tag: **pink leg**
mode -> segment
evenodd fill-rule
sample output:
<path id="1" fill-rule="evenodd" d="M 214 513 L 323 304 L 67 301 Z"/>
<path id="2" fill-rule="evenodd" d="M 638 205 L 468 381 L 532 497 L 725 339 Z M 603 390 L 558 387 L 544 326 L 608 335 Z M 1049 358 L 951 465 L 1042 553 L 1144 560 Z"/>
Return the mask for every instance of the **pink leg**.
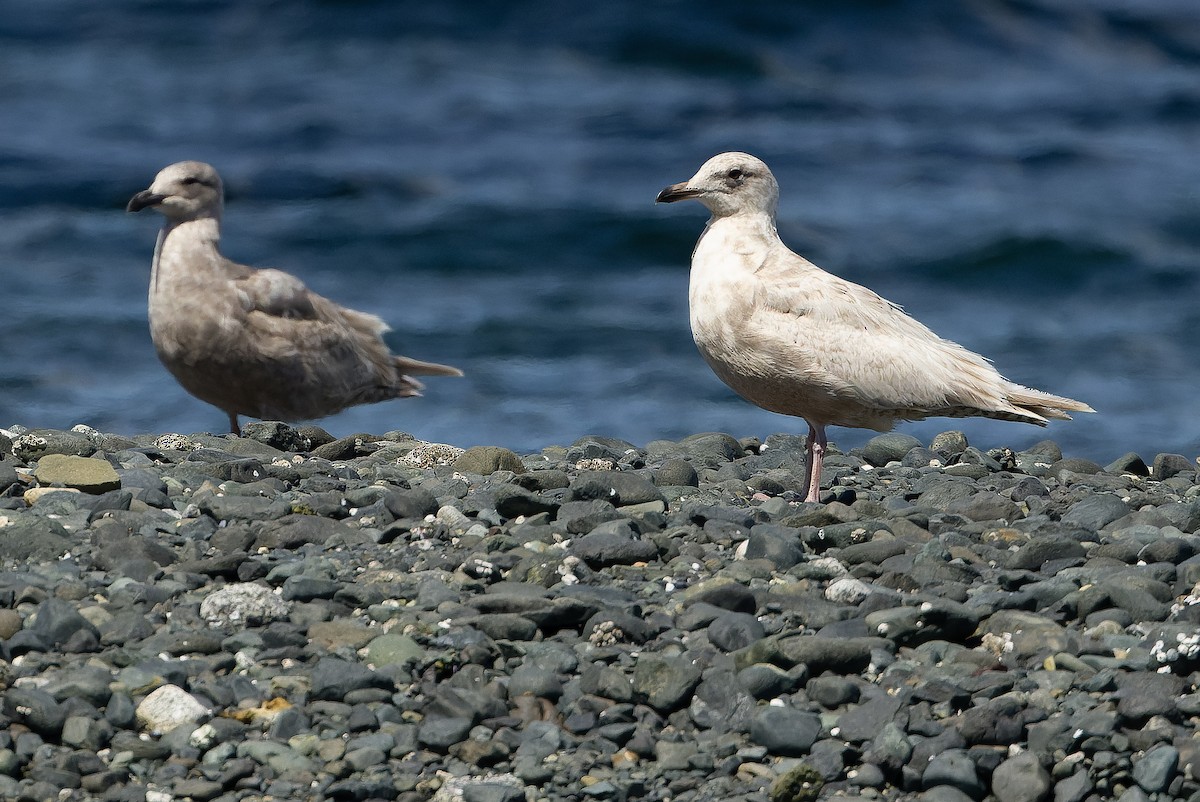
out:
<path id="1" fill-rule="evenodd" d="M 826 448 L 827 442 L 824 426 L 814 426 L 811 422 L 808 440 L 808 454 L 806 502 L 819 502 L 820 486 L 824 453 Z"/>

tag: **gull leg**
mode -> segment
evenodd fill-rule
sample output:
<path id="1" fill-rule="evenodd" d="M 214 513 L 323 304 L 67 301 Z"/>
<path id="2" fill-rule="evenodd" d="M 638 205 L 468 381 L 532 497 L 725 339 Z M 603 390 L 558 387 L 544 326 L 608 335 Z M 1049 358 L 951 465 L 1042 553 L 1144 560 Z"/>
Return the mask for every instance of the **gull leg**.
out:
<path id="1" fill-rule="evenodd" d="M 233 412 L 229 412 L 230 432 L 236 436 L 241 436 L 241 433 L 237 414 Z"/>
<path id="2" fill-rule="evenodd" d="M 824 426 L 817 427 L 810 423 L 810 428 L 808 440 L 808 456 L 806 502 L 819 502 L 820 485 L 823 461 L 827 442 Z"/>

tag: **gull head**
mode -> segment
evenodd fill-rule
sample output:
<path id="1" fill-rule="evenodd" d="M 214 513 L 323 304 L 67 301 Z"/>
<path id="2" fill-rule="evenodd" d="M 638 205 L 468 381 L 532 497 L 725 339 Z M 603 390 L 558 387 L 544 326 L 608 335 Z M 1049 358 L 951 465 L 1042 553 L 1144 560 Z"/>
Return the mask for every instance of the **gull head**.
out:
<path id="1" fill-rule="evenodd" d="M 126 211 L 135 212 L 151 206 L 175 223 L 204 218 L 219 218 L 223 201 L 223 186 L 219 175 L 213 167 L 205 163 L 193 161 L 184 161 L 169 165 L 160 171 L 149 188 L 138 193 L 131 198 Z"/>
<path id="2" fill-rule="evenodd" d="M 752 155 L 740 152 L 728 152 L 711 157 L 690 180 L 664 188 L 658 195 L 655 202 L 672 202 L 689 199 L 697 199 L 710 210 L 716 218 L 742 214 L 767 214 L 773 217 L 777 206 L 779 191 L 777 182 L 765 163 Z"/>

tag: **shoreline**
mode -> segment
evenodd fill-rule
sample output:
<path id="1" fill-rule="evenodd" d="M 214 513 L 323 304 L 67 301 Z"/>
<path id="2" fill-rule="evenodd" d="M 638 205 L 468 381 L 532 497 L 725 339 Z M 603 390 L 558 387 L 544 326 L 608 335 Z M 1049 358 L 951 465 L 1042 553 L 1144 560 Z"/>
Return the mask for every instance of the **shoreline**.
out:
<path id="1" fill-rule="evenodd" d="M 952 430 L 926 443 L 896 432 L 826 458 L 821 505 L 794 501 L 803 476 L 803 437 L 775 434 L 762 442 L 713 432 L 639 446 L 597 436 L 523 456 L 497 446 L 459 449 L 394 433 L 333 438 L 318 428 L 255 421 L 241 437 L 167 434 L 127 438 L 87 431 L 38 430 L 0 437 L 0 650 L 4 696 L 0 737 L 0 796 L 75 799 L 399 799 L 532 800 L 905 798 L 1039 800 L 1200 798 L 1200 745 L 1191 737 L 1199 716 L 1200 492 L 1195 461 L 1181 455 L 1125 456 L 1106 466 L 1064 456 L 1050 440 L 1023 451 L 977 449 Z"/>

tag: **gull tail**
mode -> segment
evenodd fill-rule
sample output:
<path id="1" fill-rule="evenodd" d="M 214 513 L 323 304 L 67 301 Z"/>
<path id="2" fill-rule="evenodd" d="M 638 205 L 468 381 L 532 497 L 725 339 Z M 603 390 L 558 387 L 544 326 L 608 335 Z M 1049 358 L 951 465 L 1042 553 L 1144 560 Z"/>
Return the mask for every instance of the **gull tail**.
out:
<path id="1" fill-rule="evenodd" d="M 1033 420 L 1029 422 L 1043 423 L 1048 419 L 1071 420 L 1071 415 L 1067 412 L 1078 412 L 1095 413 L 1094 409 L 1087 404 L 1076 400 L 1047 393 L 1018 385 L 1012 385 L 1007 394 L 1008 403 L 1042 420 Z"/>
<path id="2" fill-rule="evenodd" d="M 454 367 L 436 363 L 421 361 L 401 356 L 397 356 L 394 362 L 396 369 L 405 374 L 451 376 L 463 376 L 462 371 Z M 418 389 L 420 388 L 420 383 L 416 382 Z"/>

